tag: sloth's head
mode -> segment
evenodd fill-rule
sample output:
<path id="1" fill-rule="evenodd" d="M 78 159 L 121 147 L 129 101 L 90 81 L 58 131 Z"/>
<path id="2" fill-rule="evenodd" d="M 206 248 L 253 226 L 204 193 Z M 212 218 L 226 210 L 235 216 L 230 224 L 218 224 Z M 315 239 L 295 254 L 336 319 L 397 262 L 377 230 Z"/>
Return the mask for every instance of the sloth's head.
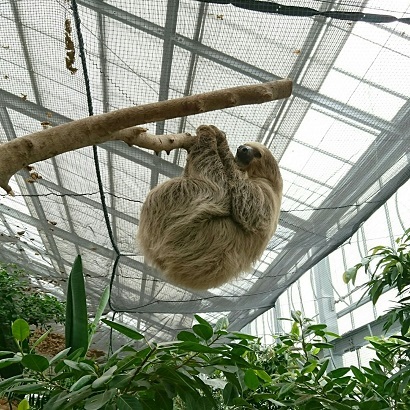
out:
<path id="1" fill-rule="evenodd" d="M 263 178 L 268 179 L 275 185 L 281 185 L 281 178 L 279 168 L 276 160 L 270 151 L 265 145 L 255 142 L 250 142 L 239 146 L 236 153 L 235 160 L 240 169 L 247 172 L 249 178 Z"/>

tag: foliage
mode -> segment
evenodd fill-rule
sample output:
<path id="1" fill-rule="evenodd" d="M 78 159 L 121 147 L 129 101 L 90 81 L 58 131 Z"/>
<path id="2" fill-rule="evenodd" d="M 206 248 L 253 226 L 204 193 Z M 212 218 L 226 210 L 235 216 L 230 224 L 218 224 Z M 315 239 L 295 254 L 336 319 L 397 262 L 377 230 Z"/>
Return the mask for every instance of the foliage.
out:
<path id="1" fill-rule="evenodd" d="M 16 362 L 23 366 L 24 374 L 0 381 L 0 396 L 12 398 L 25 393 L 30 409 L 137 409 L 267 409 L 285 409 L 380 410 L 384 409 L 405 410 L 410 408 L 410 340 L 407 323 L 408 310 L 403 309 L 404 314 L 393 319 L 402 326 L 400 335 L 367 338 L 376 357 L 360 369 L 354 366 L 334 368 L 331 352 L 333 339 L 339 336 L 328 331 L 326 324 L 317 324 L 296 311 L 292 316 L 290 333 L 276 336 L 276 342 L 270 346 L 263 346 L 257 337 L 229 330 L 225 317 L 212 325 L 198 315 L 191 330 L 181 331 L 174 341 L 163 343 L 149 343 L 136 329 L 105 319 L 101 320 L 105 325 L 127 337 L 131 341 L 111 355 L 97 362 L 86 358 L 83 346 L 73 350 L 69 347 L 50 359 L 35 353 L 36 341 L 27 352 L 23 347 L 27 337 L 28 325 L 23 319 L 13 322 L 13 334 L 19 346 L 19 352 L 11 357 L 4 356 L 9 352 L 0 352 L 0 368 Z M 405 295 L 409 288 L 408 276 L 408 230 L 396 250 L 378 247 L 369 258 L 377 254 L 380 259 L 376 270 L 366 287 L 373 301 L 377 302 L 375 287 L 379 288 L 381 282 L 396 287 L 403 299 L 397 309 L 408 307 Z M 107 290 L 101 301 L 88 343 L 96 328 L 108 299 Z M 73 315 L 71 326 L 77 326 Z M 356 270 L 367 266 L 362 263 Z"/>
<path id="2" fill-rule="evenodd" d="M 0 324 L 6 324 L 10 323 L 18 318 L 23 318 L 30 324 L 38 326 L 44 326 L 53 321 L 57 323 L 64 323 L 65 305 L 55 297 L 43 293 L 31 291 L 27 272 L 13 264 L 8 264 L 0 263 L 0 292 L 1 296 L 0 303 Z"/>

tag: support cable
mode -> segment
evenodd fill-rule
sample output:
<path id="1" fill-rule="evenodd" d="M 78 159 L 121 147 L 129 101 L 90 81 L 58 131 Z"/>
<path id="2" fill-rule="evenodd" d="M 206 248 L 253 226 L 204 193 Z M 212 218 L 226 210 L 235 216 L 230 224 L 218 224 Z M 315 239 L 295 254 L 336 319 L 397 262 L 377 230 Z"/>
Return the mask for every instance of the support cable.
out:
<path id="1" fill-rule="evenodd" d="M 111 275 L 110 284 L 110 292 L 109 305 L 111 310 L 114 310 L 111 303 L 111 292 L 117 268 L 121 254 L 114 237 L 108 212 L 106 202 L 104 189 L 103 185 L 99 160 L 98 155 L 97 146 L 93 145 L 93 151 L 94 161 L 102 208 L 106 225 L 111 243 L 116 255 Z M 87 100 L 89 116 L 94 116 L 90 84 L 90 80 L 88 74 L 84 43 L 81 28 L 81 23 L 76 0 L 72 0 L 71 3 L 77 34 L 84 79 L 85 83 Z"/>

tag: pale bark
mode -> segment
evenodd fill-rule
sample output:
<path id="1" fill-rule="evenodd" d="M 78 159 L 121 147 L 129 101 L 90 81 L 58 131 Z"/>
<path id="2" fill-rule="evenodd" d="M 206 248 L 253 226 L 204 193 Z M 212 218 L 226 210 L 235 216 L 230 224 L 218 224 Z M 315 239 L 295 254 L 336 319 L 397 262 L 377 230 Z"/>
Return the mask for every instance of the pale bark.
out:
<path id="1" fill-rule="evenodd" d="M 262 103 L 289 97 L 292 90 L 292 80 L 280 80 L 261 84 L 236 87 L 170 100 L 122 109 L 104 114 L 89 117 L 27 135 L 0 145 L 0 187 L 12 194 L 11 188 L 8 183 L 11 177 L 19 170 L 33 163 L 50 158 L 62 153 L 112 140 L 122 140 L 130 145 L 134 145 L 159 151 L 164 150 L 169 151 L 176 148 L 187 148 L 192 142 L 192 137 L 187 134 L 183 134 L 171 136 L 150 136 L 145 133 L 146 129 L 140 127 L 130 128 L 138 125 L 207 112 L 236 106 Z"/>

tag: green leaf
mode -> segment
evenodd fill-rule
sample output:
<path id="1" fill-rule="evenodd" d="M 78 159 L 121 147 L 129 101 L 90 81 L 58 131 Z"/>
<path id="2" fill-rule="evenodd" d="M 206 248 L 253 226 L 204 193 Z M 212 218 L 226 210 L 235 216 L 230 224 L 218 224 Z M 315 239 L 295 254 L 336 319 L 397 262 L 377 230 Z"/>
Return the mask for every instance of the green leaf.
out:
<path id="1" fill-rule="evenodd" d="M 24 394 L 32 394 L 44 392 L 46 389 L 47 391 L 46 385 L 42 383 L 37 383 L 39 384 L 31 384 L 14 386 L 9 388 L 8 389 L 9 392 L 12 392 Z"/>
<path id="2" fill-rule="evenodd" d="M 103 375 L 98 378 L 92 383 L 92 388 L 94 389 L 98 389 L 102 387 L 111 380 L 112 380 L 113 376 L 114 375 Z"/>
<path id="3" fill-rule="evenodd" d="M 327 375 L 329 375 L 327 376 L 333 379 L 337 379 L 342 377 L 350 371 L 350 368 L 344 367 L 330 371 Z"/>
<path id="4" fill-rule="evenodd" d="M 219 352 L 219 348 L 214 348 L 197 343 L 191 342 L 181 342 L 178 346 L 177 344 L 178 350 L 186 352 L 190 352 L 190 351 L 194 352 L 205 353 L 213 353 L 215 354 Z"/>
<path id="5" fill-rule="evenodd" d="M 202 324 L 197 324 L 192 327 L 192 328 L 195 333 L 196 334 L 201 338 L 204 340 L 209 340 L 213 335 L 213 329 L 209 326 Z"/>
<path id="6" fill-rule="evenodd" d="M 38 372 L 42 372 L 49 368 L 49 363 L 48 359 L 43 356 L 35 354 L 29 354 L 24 356 L 21 362 L 25 367 L 31 370 Z"/>
<path id="7" fill-rule="evenodd" d="M 329 343 L 321 342 L 313 342 L 312 345 L 318 348 L 323 349 L 328 348 L 332 348 L 334 347 L 333 344 Z"/>
<path id="8" fill-rule="evenodd" d="M 257 338 L 259 337 L 237 332 L 231 332 L 226 336 L 227 338 L 235 340 L 235 339 L 246 340 L 252 340 L 259 339 Z"/>
<path id="9" fill-rule="evenodd" d="M 177 340 L 184 341 L 198 342 L 199 339 L 195 336 L 195 334 L 189 331 L 182 331 L 177 334 Z"/>
<path id="10" fill-rule="evenodd" d="M 65 334 L 66 340 L 66 347 L 71 347 L 72 351 L 82 348 L 82 355 L 85 356 L 88 348 L 88 323 L 85 288 L 81 256 L 78 255 L 75 260 L 69 277 L 67 293 L 66 314 Z"/>
<path id="11" fill-rule="evenodd" d="M 88 374 L 83 376 L 79 379 L 71 386 L 70 391 L 71 392 L 76 391 L 80 389 L 89 383 L 95 376 L 91 375 Z"/>
<path id="12" fill-rule="evenodd" d="M 317 366 L 317 361 L 313 360 L 312 363 L 309 363 L 301 369 L 301 372 L 302 374 L 309 373 L 313 372 L 314 368 L 315 370 Z"/>
<path id="13" fill-rule="evenodd" d="M 314 325 L 310 325 L 306 328 L 309 330 L 315 331 L 316 330 L 323 330 L 327 328 L 327 325 L 325 324 L 312 324 Z"/>
<path id="14" fill-rule="evenodd" d="M 59 352 L 51 359 L 50 360 L 50 365 L 54 364 L 55 363 L 62 359 L 68 355 L 71 349 L 72 348 L 67 348 Z"/>
<path id="15" fill-rule="evenodd" d="M 329 359 L 326 359 L 322 364 L 318 372 L 315 377 L 315 382 L 317 383 L 323 375 L 327 369 L 329 363 Z"/>
<path id="16" fill-rule="evenodd" d="M 14 338 L 19 341 L 22 342 L 29 337 L 30 333 L 30 329 L 28 324 L 25 320 L 21 319 L 18 319 L 13 322 L 12 327 L 12 333 Z"/>
<path id="17" fill-rule="evenodd" d="M 108 326 L 116 330 L 122 334 L 134 340 L 139 340 L 144 339 L 144 336 L 135 330 L 131 328 L 115 322 L 111 321 L 107 319 L 102 319 L 102 322 L 106 324 Z"/>
<path id="18" fill-rule="evenodd" d="M 366 383 L 367 379 L 366 377 L 360 369 L 352 365 L 351 367 L 350 365 L 350 369 L 358 381 L 362 383 Z"/>
<path id="19" fill-rule="evenodd" d="M 291 311 L 291 316 L 294 321 L 298 323 L 300 323 L 302 319 L 301 318 L 301 312 L 299 311 Z"/>
<path id="20" fill-rule="evenodd" d="M 227 383 L 223 391 L 223 398 L 224 404 L 229 405 L 231 405 L 234 398 L 239 397 L 239 393 L 237 389 L 234 384 L 228 383 Z"/>
<path id="21" fill-rule="evenodd" d="M 247 369 L 244 376 L 244 381 L 247 387 L 251 389 L 252 390 L 256 390 L 259 386 L 259 380 L 257 376 L 253 370 L 251 369 Z"/>
<path id="22" fill-rule="evenodd" d="M 116 399 L 116 403 L 117 407 L 118 410 L 143 410 L 143 406 L 137 398 L 133 396 L 124 394 Z"/>
<path id="23" fill-rule="evenodd" d="M 46 339 L 52 330 L 51 328 L 50 328 L 35 341 L 31 348 L 32 350 Z"/>
<path id="24" fill-rule="evenodd" d="M 205 325 L 209 327 L 212 327 L 211 324 L 204 319 L 198 315 L 194 315 L 195 318 L 199 324 L 201 324 Z"/>
<path id="25" fill-rule="evenodd" d="M 97 410 L 101 408 L 112 399 L 116 392 L 116 389 L 110 389 L 112 390 L 105 391 L 99 394 L 93 396 L 87 399 L 84 405 L 84 409 L 87 410 Z"/>
<path id="26" fill-rule="evenodd" d="M 343 281 L 347 284 L 351 280 L 354 285 L 355 283 L 356 277 L 357 275 L 358 267 L 357 265 L 354 267 L 350 268 L 346 271 L 343 274 Z"/>
<path id="27" fill-rule="evenodd" d="M 21 362 L 22 358 L 21 356 L 14 356 L 14 357 L 3 359 L 0 360 L 0 368 L 4 368 L 12 364 L 18 363 Z"/>
<path id="28" fill-rule="evenodd" d="M 96 311 L 94 319 L 91 327 L 92 331 L 89 335 L 88 349 L 90 348 L 92 341 L 94 335 L 97 329 L 102 316 L 109 301 L 110 295 L 110 289 L 108 285 L 104 290 L 101 296 L 98 307 Z"/>
<path id="29" fill-rule="evenodd" d="M 254 370 L 255 373 L 259 378 L 268 383 L 272 383 L 272 379 L 266 371 L 262 370 Z"/>
<path id="30" fill-rule="evenodd" d="M 21 400 L 18 406 L 17 410 L 29 410 L 30 408 L 29 401 L 28 403 L 27 399 L 22 399 L 24 400 Z"/>
<path id="31" fill-rule="evenodd" d="M 353 392 L 354 388 L 356 387 L 357 383 L 354 379 L 353 381 L 349 383 L 343 391 L 342 394 L 342 396 L 346 396 Z"/>
<path id="32" fill-rule="evenodd" d="M 217 321 L 214 327 L 214 331 L 217 332 L 221 331 L 222 330 L 226 330 L 229 326 L 229 321 L 227 317 L 225 316 L 217 320 Z"/>
<path id="33" fill-rule="evenodd" d="M 290 332 L 293 335 L 298 337 L 299 335 L 300 337 L 300 330 L 299 323 L 297 322 L 293 322 L 292 325 Z"/>

